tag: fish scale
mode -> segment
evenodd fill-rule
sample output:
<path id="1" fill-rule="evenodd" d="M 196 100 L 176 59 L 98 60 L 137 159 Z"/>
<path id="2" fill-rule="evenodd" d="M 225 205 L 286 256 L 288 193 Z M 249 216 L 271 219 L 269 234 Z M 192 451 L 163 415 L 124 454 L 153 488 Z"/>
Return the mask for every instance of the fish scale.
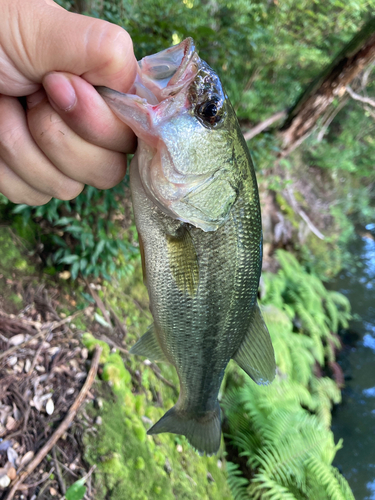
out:
<path id="1" fill-rule="evenodd" d="M 268 384 L 275 376 L 274 354 L 268 331 L 256 301 L 262 260 L 262 234 L 259 198 L 254 168 L 233 109 L 218 77 L 208 65 L 199 59 L 191 38 L 174 47 L 140 61 L 140 75 L 133 90 L 141 95 L 153 95 L 149 104 L 144 98 L 101 88 L 100 92 L 113 111 L 134 130 L 139 139 L 138 148 L 130 167 L 130 180 L 136 225 L 139 234 L 145 281 L 150 299 L 150 309 L 155 322 L 129 352 L 157 361 L 171 363 L 176 369 L 180 382 L 180 394 L 177 402 L 147 433 L 152 434 L 167 432 L 183 434 L 198 451 L 213 454 L 219 449 L 221 436 L 220 409 L 217 398 L 226 366 L 232 357 L 257 384 Z"/>

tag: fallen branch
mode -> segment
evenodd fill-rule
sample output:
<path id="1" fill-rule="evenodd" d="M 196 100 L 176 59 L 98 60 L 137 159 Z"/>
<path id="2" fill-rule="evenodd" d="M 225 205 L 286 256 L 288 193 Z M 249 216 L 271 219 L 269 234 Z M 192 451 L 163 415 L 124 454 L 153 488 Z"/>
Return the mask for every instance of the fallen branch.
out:
<path id="1" fill-rule="evenodd" d="M 298 205 L 296 200 L 295 199 L 293 192 L 288 186 L 286 190 L 288 194 L 292 207 L 300 216 L 306 223 L 309 228 L 316 236 L 322 240 L 324 240 L 325 236 L 317 229 L 308 216 Z"/>
<path id="2" fill-rule="evenodd" d="M 267 119 L 261 122 L 243 134 L 246 141 L 250 140 L 254 137 L 259 134 L 270 126 L 274 123 L 282 119 L 286 118 L 287 114 L 288 113 L 284 110 L 276 113 Z"/>
<path id="3" fill-rule="evenodd" d="M 5 500 L 12 500 L 15 494 L 22 484 L 26 479 L 42 461 L 65 432 L 73 421 L 79 409 L 86 398 L 88 393 L 92 386 L 96 376 L 102 349 L 97 345 L 92 362 L 91 367 L 86 380 L 77 398 L 69 410 L 64 420 L 50 438 L 40 450 L 32 461 L 28 465 L 25 470 L 18 479 L 14 480 L 12 487 Z"/>
<path id="4" fill-rule="evenodd" d="M 58 461 L 56 455 L 56 449 L 55 445 L 52 449 L 52 454 L 55 467 L 59 485 L 60 489 L 60 490 L 63 495 L 64 496 L 66 492 L 66 488 L 64 480 L 62 476 Z"/>

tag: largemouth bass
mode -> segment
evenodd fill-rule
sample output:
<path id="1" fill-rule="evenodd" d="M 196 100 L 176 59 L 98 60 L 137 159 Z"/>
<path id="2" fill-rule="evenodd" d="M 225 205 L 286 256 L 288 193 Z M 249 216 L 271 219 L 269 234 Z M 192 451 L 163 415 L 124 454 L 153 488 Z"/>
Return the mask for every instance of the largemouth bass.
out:
<path id="1" fill-rule="evenodd" d="M 138 148 L 130 167 L 130 180 L 136 225 L 138 229 L 144 272 L 154 323 L 140 340 L 132 347 L 131 352 L 154 361 L 169 362 L 176 368 L 180 382 L 180 393 L 177 403 L 149 430 L 148 434 L 167 432 L 185 435 L 195 450 L 212 454 L 218 451 L 221 438 L 220 408 L 217 397 L 226 367 L 231 357 L 257 384 L 267 384 L 274 378 L 275 370 L 274 354 L 269 334 L 256 301 L 262 262 L 262 232 L 258 189 L 252 162 L 233 109 L 217 75 L 197 54 L 193 41 L 190 37 L 178 45 L 157 54 L 146 57 L 139 62 L 139 73 L 131 94 L 124 94 L 102 87 L 98 90 L 115 114 L 133 129 L 138 138 Z"/>

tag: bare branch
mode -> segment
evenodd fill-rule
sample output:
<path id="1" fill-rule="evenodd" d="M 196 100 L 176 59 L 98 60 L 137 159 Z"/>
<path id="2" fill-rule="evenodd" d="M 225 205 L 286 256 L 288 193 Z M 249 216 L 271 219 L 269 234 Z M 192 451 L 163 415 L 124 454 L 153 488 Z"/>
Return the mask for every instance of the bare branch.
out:
<path id="1" fill-rule="evenodd" d="M 355 100 L 359 101 L 365 104 L 367 104 L 373 107 L 375 107 L 375 100 L 367 97 L 362 96 L 353 91 L 349 85 L 347 85 L 346 88 L 346 90 L 351 97 Z"/>
<path id="2" fill-rule="evenodd" d="M 319 239 L 324 240 L 325 236 L 317 229 L 308 216 L 298 205 L 298 204 L 294 196 L 293 190 L 289 187 L 287 187 L 286 190 L 287 193 L 293 209 L 295 210 L 306 223 L 309 228 Z"/>
<path id="3" fill-rule="evenodd" d="M 261 122 L 243 134 L 246 141 L 250 140 L 254 137 L 259 134 L 274 123 L 282 119 L 286 118 L 287 114 L 288 113 L 284 110 L 276 113 L 267 119 Z"/>
<path id="4" fill-rule="evenodd" d="M 342 100 L 336 108 L 329 110 L 329 112 L 323 121 L 323 123 L 321 128 L 317 136 L 317 142 L 319 143 L 321 142 L 329 127 L 332 122 L 337 115 L 346 104 L 348 102 L 348 98 L 343 98 Z"/>

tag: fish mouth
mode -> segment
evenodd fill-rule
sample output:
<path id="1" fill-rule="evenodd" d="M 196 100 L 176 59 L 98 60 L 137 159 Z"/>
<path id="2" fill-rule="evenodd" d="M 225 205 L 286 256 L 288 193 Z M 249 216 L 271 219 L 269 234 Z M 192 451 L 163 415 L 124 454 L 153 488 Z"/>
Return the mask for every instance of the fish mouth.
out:
<path id="1" fill-rule="evenodd" d="M 193 39 L 189 37 L 179 44 L 155 54 L 143 58 L 139 63 L 139 73 L 134 85 L 134 90 L 137 95 L 146 99 L 149 104 L 155 105 L 170 96 L 174 95 L 193 80 L 198 72 L 199 60 Z"/>

